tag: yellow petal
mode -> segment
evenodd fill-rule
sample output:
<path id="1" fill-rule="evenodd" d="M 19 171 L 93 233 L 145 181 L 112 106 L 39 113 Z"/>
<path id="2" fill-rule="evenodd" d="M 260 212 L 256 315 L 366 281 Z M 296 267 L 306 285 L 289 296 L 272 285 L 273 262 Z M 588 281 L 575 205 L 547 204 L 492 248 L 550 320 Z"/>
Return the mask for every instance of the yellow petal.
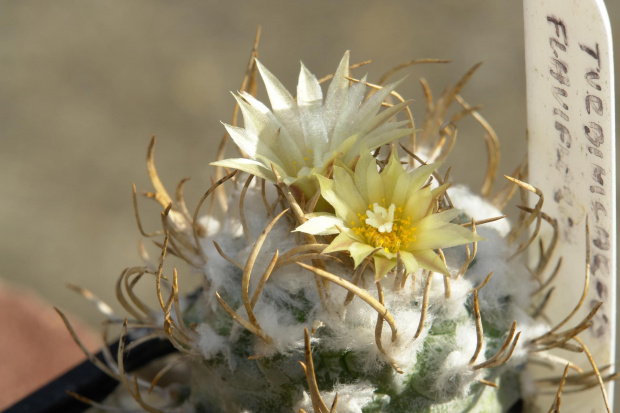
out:
<path id="1" fill-rule="evenodd" d="M 446 266 L 437 254 L 432 250 L 428 249 L 426 250 L 414 251 L 413 254 L 419 265 L 419 266 L 428 270 L 450 276 L 450 274 Z"/>
<path id="2" fill-rule="evenodd" d="M 405 251 L 400 251 L 400 257 L 402 261 L 405 266 L 407 274 L 411 274 L 415 272 L 419 268 L 419 264 L 412 253 Z"/>
<path id="3" fill-rule="evenodd" d="M 411 178 L 410 190 L 412 191 L 420 189 L 428 180 L 431 175 L 440 165 L 438 162 L 434 164 L 423 165 L 414 169 L 410 174 Z"/>
<path id="4" fill-rule="evenodd" d="M 410 197 L 409 196 L 408 190 L 410 179 L 409 175 L 404 172 L 398 176 L 393 183 L 386 183 L 384 178 L 385 188 L 385 195 L 388 203 L 392 203 L 399 207 L 404 207 Z M 389 188 L 391 184 L 394 188 Z M 412 222 L 415 222 L 411 216 L 409 217 L 412 218 Z M 415 194 L 412 198 L 416 196 Z"/>
<path id="5" fill-rule="evenodd" d="M 378 172 L 376 162 L 372 162 L 368 167 L 366 174 L 367 196 L 367 203 L 370 204 L 377 203 L 380 205 L 385 205 L 385 196 L 382 179 Z"/>
<path id="6" fill-rule="evenodd" d="M 415 227 L 417 221 L 419 221 L 426 216 L 434 199 L 429 188 L 425 188 L 423 189 L 409 192 L 404 209 L 404 216 L 410 218 Z"/>
<path id="7" fill-rule="evenodd" d="M 366 205 L 370 204 L 368 197 L 368 193 L 367 172 L 369 168 L 374 168 L 376 171 L 376 162 L 374 158 L 365 147 L 363 147 L 360 156 L 356 165 L 355 170 L 354 180 L 357 187 Z"/>
<path id="8" fill-rule="evenodd" d="M 480 241 L 485 239 L 470 230 L 459 225 L 448 222 L 455 218 L 459 214 L 458 210 L 454 209 L 427 216 L 416 224 L 416 241 L 410 245 L 410 250 L 418 250 L 444 248 Z"/>
<path id="9" fill-rule="evenodd" d="M 350 253 L 352 258 L 354 259 L 354 264 L 356 268 L 369 254 L 370 254 L 376 249 L 371 246 L 364 243 L 354 242 L 349 248 Z"/>
<path id="10" fill-rule="evenodd" d="M 347 222 L 357 219 L 358 210 L 353 210 L 349 204 L 336 193 L 334 181 L 319 175 L 315 175 L 319 182 L 322 196 L 334 209 L 337 216 Z"/>
<path id="11" fill-rule="evenodd" d="M 323 253 L 327 253 L 348 250 L 351 246 L 351 245 L 357 242 L 354 238 L 351 238 L 347 233 L 343 232 L 337 236 L 323 252 Z"/>
<path id="12" fill-rule="evenodd" d="M 397 261 L 395 257 L 391 259 L 378 255 L 374 255 L 375 275 L 375 280 L 377 281 L 381 279 L 391 270 L 397 265 Z"/>
<path id="13" fill-rule="evenodd" d="M 408 177 L 402 166 L 398 157 L 396 149 L 392 147 L 391 155 L 387 165 L 381 173 L 381 176 L 384 189 L 384 194 L 387 204 L 394 203 L 400 207 L 402 203 L 397 203 L 393 198 L 394 192 L 399 190 L 406 194 L 407 186 L 402 186 L 407 180 L 401 180 L 402 177 Z"/>
<path id="14" fill-rule="evenodd" d="M 338 167 L 334 167 L 334 179 L 335 185 L 334 190 L 339 197 L 346 202 L 351 210 L 361 213 L 366 211 L 367 205 L 365 201 L 360 194 L 360 193 L 355 185 L 354 181 L 350 174 L 345 169 Z"/>

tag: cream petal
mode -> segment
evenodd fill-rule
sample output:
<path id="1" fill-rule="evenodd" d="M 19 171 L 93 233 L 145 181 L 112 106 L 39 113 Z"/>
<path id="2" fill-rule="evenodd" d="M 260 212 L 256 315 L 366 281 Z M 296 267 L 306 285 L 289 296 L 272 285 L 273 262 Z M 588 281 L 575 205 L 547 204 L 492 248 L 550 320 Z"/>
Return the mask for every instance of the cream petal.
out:
<path id="1" fill-rule="evenodd" d="M 387 122 L 399 112 L 407 106 L 407 102 L 402 102 L 391 107 L 383 110 L 378 115 L 367 118 L 361 117 L 362 111 L 360 111 L 358 119 L 361 123 L 359 126 L 361 135 L 365 135 L 369 133 Z M 375 97 L 377 95 L 373 95 L 371 99 Z"/>
<path id="2" fill-rule="evenodd" d="M 209 165 L 237 169 L 243 171 L 272 182 L 275 181 L 275 177 L 271 169 L 267 169 L 263 164 L 257 161 L 249 159 L 243 158 L 239 158 L 235 159 L 228 159 L 214 162 Z"/>
<path id="3" fill-rule="evenodd" d="M 354 179 L 356 185 L 366 205 L 369 205 L 368 192 L 367 171 L 371 168 L 376 168 L 376 160 L 365 147 L 360 151 L 360 155 L 355 168 Z"/>
<path id="4" fill-rule="evenodd" d="M 334 180 L 335 184 L 334 188 L 339 197 L 347 202 L 351 210 L 360 213 L 364 213 L 367 208 L 367 204 L 359 192 L 351 176 L 344 168 L 338 167 L 334 167 Z"/>
<path id="5" fill-rule="evenodd" d="M 256 59 L 257 66 L 261 76 L 265 84 L 272 108 L 273 112 L 292 135 L 304 136 L 303 134 L 296 101 L 288 91 L 274 75 Z"/>
<path id="6" fill-rule="evenodd" d="M 330 150 L 338 146 L 345 140 L 351 136 L 357 134 L 357 125 L 353 123 L 353 118 L 359 107 L 364 96 L 365 89 L 365 85 L 361 83 L 357 83 L 352 86 L 348 90 L 344 105 L 341 106 L 330 140 Z"/>
<path id="7" fill-rule="evenodd" d="M 451 186 L 451 183 L 444 183 L 444 184 L 432 189 L 431 191 L 432 195 L 434 198 L 438 198 L 442 194 Z"/>
<path id="8" fill-rule="evenodd" d="M 323 99 L 321 87 L 315 76 L 309 71 L 302 62 L 298 81 L 297 92 L 297 106 L 315 105 L 318 101 L 322 106 L 322 99 Z"/>
<path id="9" fill-rule="evenodd" d="M 349 251 L 351 256 L 354 260 L 354 266 L 356 267 L 369 255 L 376 249 L 371 246 L 364 243 L 355 242 L 349 247 Z"/>
<path id="10" fill-rule="evenodd" d="M 287 141 L 294 142 L 297 147 L 297 151 L 301 154 L 301 151 L 306 150 L 305 145 L 305 141 L 302 134 L 291 134 L 282 123 L 274 114 L 274 113 L 261 102 L 248 93 L 243 91 L 239 94 L 247 103 L 258 111 L 267 115 L 272 122 L 276 124 L 282 139 Z"/>
<path id="11" fill-rule="evenodd" d="M 321 161 L 321 165 L 332 161 L 339 157 L 341 158 L 343 155 L 351 153 L 351 149 L 355 144 L 357 140 L 357 135 L 353 135 L 347 139 L 343 142 L 330 153 L 326 153 L 325 158 Z M 351 167 L 350 163 L 345 164 L 343 163 L 341 164 Z"/>
<path id="12" fill-rule="evenodd" d="M 237 146 L 250 157 L 254 158 L 258 158 L 259 155 L 270 160 L 272 162 L 281 165 L 283 164 L 282 160 L 272 150 L 269 146 L 261 142 L 260 138 L 243 128 L 233 126 L 226 124 L 224 124 L 229 134 Z"/>
<path id="13" fill-rule="evenodd" d="M 331 215 L 321 215 L 312 217 L 304 223 L 296 228 L 295 231 L 302 232 L 314 235 L 330 235 L 340 233 L 336 227 L 341 227 L 345 226 L 344 222 L 338 217 Z"/>
<path id="14" fill-rule="evenodd" d="M 319 182 L 323 198 L 334 208 L 336 215 L 348 223 L 357 218 L 358 210 L 352 210 L 348 203 L 337 194 L 334 188 L 335 186 L 334 181 L 319 175 L 315 175 Z"/>
<path id="15" fill-rule="evenodd" d="M 293 160 L 301 160 L 303 156 L 298 143 L 293 140 L 286 129 L 273 114 L 264 105 L 256 106 L 249 104 L 241 97 L 235 96 L 244 116 L 244 127 L 257 135 L 261 146 L 267 146 L 280 158 L 282 162 L 286 162 L 290 168 L 293 168 Z"/>
<path id="16" fill-rule="evenodd" d="M 300 118 L 304 135 L 305 145 L 309 152 L 303 156 L 313 157 L 313 164 L 318 166 L 323 157 L 323 152 L 328 149 L 328 136 L 324 121 L 322 95 L 321 88 L 315 76 L 302 64 L 299 77 L 297 103 L 299 108 Z"/>
<path id="17" fill-rule="evenodd" d="M 406 196 L 406 201 L 404 209 L 404 216 L 411 218 L 412 225 L 417 226 L 417 222 L 423 219 L 427 214 L 432 205 L 434 199 L 429 188 L 424 188 L 424 189 L 413 191 L 408 191 L 408 196 Z"/>
<path id="18" fill-rule="evenodd" d="M 397 140 L 412 133 L 413 129 L 390 129 L 389 131 L 376 134 L 374 132 L 369 135 L 364 136 L 358 143 L 349 153 L 345 154 L 344 161 L 347 163 L 351 162 L 357 155 L 354 155 L 361 151 L 356 148 L 364 144 L 369 150 L 373 150 L 381 146 L 392 143 Z"/>
<path id="19" fill-rule="evenodd" d="M 379 205 L 383 205 L 386 201 L 381 177 L 377 169 L 376 164 L 374 165 L 371 163 L 366 171 L 366 187 L 367 192 L 366 197 L 368 204 L 378 203 Z"/>
<path id="20" fill-rule="evenodd" d="M 421 220 L 417 224 L 418 228 L 426 230 L 430 230 L 438 228 L 452 221 L 458 217 L 461 212 L 457 208 L 453 208 L 435 214 L 429 215 Z"/>
<path id="21" fill-rule="evenodd" d="M 323 252 L 324 253 L 343 251 L 347 250 L 354 244 L 360 242 L 350 237 L 347 233 L 343 232 L 337 236 Z"/>
<path id="22" fill-rule="evenodd" d="M 381 142 L 386 139 L 383 135 L 393 135 L 397 133 L 410 133 L 414 130 L 407 128 L 403 129 L 402 127 L 408 125 L 410 121 L 404 120 L 406 121 L 391 121 L 380 125 L 376 128 L 368 133 L 363 135 L 363 144 L 370 148 L 369 144 L 373 144 L 373 147 L 377 142 Z"/>
<path id="23" fill-rule="evenodd" d="M 443 274 L 447 276 L 451 276 L 446 266 L 437 254 L 432 250 L 428 249 L 426 250 L 414 251 L 413 254 L 419 265 L 421 267 L 434 272 Z"/>
<path id="24" fill-rule="evenodd" d="M 442 222 L 442 218 L 432 219 L 437 215 L 444 214 L 440 213 L 431 215 L 421 221 L 416 225 L 417 229 L 416 234 L 416 241 L 410 245 L 410 250 L 416 250 L 446 248 L 484 240 L 484 238 L 474 233 L 470 230 L 459 225 L 450 223 Z"/>
<path id="25" fill-rule="evenodd" d="M 402 79 L 394 83 L 388 85 L 377 91 L 369 98 L 364 103 L 359 109 L 355 118 L 355 122 L 361 125 L 364 125 L 365 130 L 370 131 L 383 122 L 376 123 L 374 122 L 375 116 L 380 109 L 383 102 L 390 94 L 404 79 Z M 388 110 L 398 106 L 400 106 L 399 111 L 403 108 L 402 104 L 398 104 L 391 108 L 387 109 Z M 375 124 L 374 128 L 371 124 Z"/>
<path id="26" fill-rule="evenodd" d="M 419 267 L 419 264 L 415 258 L 413 254 L 407 251 L 400 251 L 400 257 L 402 261 L 405 266 L 407 274 L 411 274 L 416 272 Z"/>
<path id="27" fill-rule="evenodd" d="M 404 174 L 399 175 L 394 182 L 386 183 L 385 187 L 386 197 L 387 199 L 391 199 L 391 202 L 395 204 L 397 208 L 406 206 L 408 193 L 407 189 L 409 182 L 409 177 L 406 173 L 402 173 Z M 389 195 L 387 191 L 391 191 Z"/>
<path id="28" fill-rule="evenodd" d="M 257 60 L 255 60 L 256 63 L 261 76 L 265 84 L 272 108 L 275 112 L 288 109 L 296 108 L 297 105 L 293 97 L 277 78 L 263 65 Z"/>
<path id="29" fill-rule="evenodd" d="M 256 160 L 260 162 L 266 167 L 268 167 L 270 170 L 275 169 L 278 174 L 279 174 L 281 179 L 286 179 L 289 177 L 284 167 L 280 164 L 272 161 L 272 160 L 262 156 L 263 155 L 256 155 Z"/>
<path id="30" fill-rule="evenodd" d="M 400 198 L 404 199 L 407 187 L 403 185 L 407 182 L 407 176 L 398 158 L 396 148 L 392 147 L 392 151 L 388 163 L 380 175 L 384 189 L 384 193 L 388 204 L 393 203 L 397 206 L 402 206 L 405 202 L 397 202 L 394 198 L 395 189 L 398 187 L 403 194 Z M 405 177 L 405 179 L 401 181 L 400 177 Z"/>
<path id="31" fill-rule="evenodd" d="M 340 111 L 345 102 L 349 85 L 349 80 L 345 78 L 349 76 L 349 51 L 346 51 L 341 60 L 339 65 L 329 86 L 324 106 L 324 113 L 326 129 L 329 135 L 332 134 Z"/>
<path id="32" fill-rule="evenodd" d="M 391 270 L 397 265 L 397 260 L 394 258 L 390 259 L 377 254 L 372 258 L 374 259 L 375 273 L 375 280 L 378 281 L 381 279 Z"/>
<path id="33" fill-rule="evenodd" d="M 432 174 L 440 165 L 440 163 L 434 163 L 420 166 L 414 169 L 410 174 L 411 178 L 411 182 L 409 190 L 412 192 L 418 190 L 426 184 L 429 178 Z"/>
<path id="34" fill-rule="evenodd" d="M 355 169 L 355 184 L 357 187 L 361 196 L 365 203 L 364 211 L 368 210 L 368 206 L 376 202 L 382 205 L 385 197 L 381 178 L 377 169 L 377 164 L 375 159 L 365 147 L 362 147 L 361 154 Z"/>

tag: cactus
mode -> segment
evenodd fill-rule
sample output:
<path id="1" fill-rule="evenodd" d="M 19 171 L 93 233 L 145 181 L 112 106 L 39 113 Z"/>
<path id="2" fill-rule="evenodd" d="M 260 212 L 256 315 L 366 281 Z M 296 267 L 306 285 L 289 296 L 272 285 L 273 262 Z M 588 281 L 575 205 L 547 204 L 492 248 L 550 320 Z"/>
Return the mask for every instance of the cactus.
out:
<path id="1" fill-rule="evenodd" d="M 164 236 L 159 263 L 151 262 L 125 270 L 116 288 L 136 327 L 146 326 L 173 343 L 190 372 L 187 380 L 167 391 L 163 408 L 197 412 L 503 412 L 533 392 L 525 368 L 532 358 L 567 342 L 588 326 L 588 318 L 562 334 L 541 320 L 548 284 L 538 278 L 551 262 L 555 238 L 547 241 L 532 272 L 525 265 L 523 252 L 537 240 L 540 225 L 551 225 L 557 231 L 557 223 L 542 212 L 542 197 L 537 189 L 514 177 L 492 198 L 498 155 L 495 133 L 481 116 L 458 95 L 477 65 L 453 88 L 448 88 L 435 103 L 426 83 L 422 81 L 428 106 L 422 130 L 416 134 L 407 104 L 395 90 L 399 82 L 385 87 L 352 78 L 346 52 L 324 97 L 318 80 L 302 65 L 296 99 L 254 57 L 246 78 L 252 91 L 259 70 L 272 103 L 270 109 L 244 90 L 236 98 L 244 117 L 244 127 L 225 126 L 245 157 L 217 160 L 218 181 L 207 191 L 191 215 L 184 202 L 181 182 L 173 200 L 160 182 L 154 164 L 154 138 L 149 146 L 148 169 L 155 192 L 148 195 L 163 206 L 163 232 L 157 233 L 144 236 Z M 489 163 L 480 195 L 462 186 L 450 187 L 448 172 L 437 172 L 455 140 L 457 120 L 472 114 L 486 131 Z M 179 257 L 204 277 L 204 287 L 190 298 L 179 298 L 177 270 L 168 273 L 163 264 L 169 254 Z M 535 208 L 524 208 L 517 222 L 511 225 L 501 211 L 517 188 L 540 196 Z M 161 310 L 150 309 L 131 292 L 135 283 L 149 273 L 154 276 Z M 144 410 L 158 411 L 142 397 L 144 383 L 129 380 L 121 365 L 115 373 Z M 203 203 L 217 198 L 223 214 L 211 212 L 199 218 Z M 603 379 L 597 374 L 584 373 L 572 383 L 584 386 Z M 455 100 L 464 108 L 444 123 L 448 109 Z M 560 380 L 555 402 L 558 406 L 570 362 Z M 565 366 L 565 360 L 549 355 L 545 361 Z M 409 135 L 410 141 L 397 147 L 395 141 Z M 402 111 L 407 120 L 393 120 Z M 166 369 L 153 380 L 154 388 Z M 121 342 L 129 329 L 126 321 Z M 223 168 L 234 169 L 224 177 Z M 166 298 L 165 279 L 170 287 Z"/>

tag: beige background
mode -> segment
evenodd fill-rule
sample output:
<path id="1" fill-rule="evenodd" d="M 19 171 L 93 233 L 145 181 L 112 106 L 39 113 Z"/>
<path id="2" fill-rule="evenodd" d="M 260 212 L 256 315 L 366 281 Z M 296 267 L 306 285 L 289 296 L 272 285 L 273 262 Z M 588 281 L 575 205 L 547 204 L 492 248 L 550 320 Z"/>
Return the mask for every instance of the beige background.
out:
<path id="1" fill-rule="evenodd" d="M 124 267 L 141 264 L 135 247 L 139 238 L 131 204 L 131 181 L 141 189 L 149 189 L 144 162 L 147 144 L 152 133 L 157 135 L 156 161 L 164 181 L 171 189 L 182 177 L 192 177 L 185 190 L 191 207 L 208 186 L 214 152 L 224 129 L 218 120 L 229 120 L 234 101 L 228 92 L 238 89 L 258 24 L 264 27 L 259 58 L 293 91 L 301 59 L 319 77 L 334 70 L 344 50 L 351 49 L 353 62 L 374 58 L 375 63 L 357 71 L 356 76 L 368 72 L 372 81 L 397 63 L 420 57 L 451 58 L 450 66 L 421 66 L 401 72 L 410 75 L 402 89 L 406 97 L 417 99 L 411 106 L 421 119 L 422 101 L 417 77 L 425 76 L 438 94 L 446 83 L 453 83 L 478 60 L 486 62 L 462 94 L 470 103 L 484 105 L 483 114 L 497 130 L 502 144 L 502 173 L 509 173 L 525 155 L 525 115 L 521 2 L 496 0 L 304 1 L 171 1 L 71 0 L 1 1 L 0 5 L 0 280 L 33 289 L 52 304 L 79 315 L 93 327 L 102 320 L 85 301 L 64 287 L 70 281 L 95 291 L 116 309 L 113 284 Z M 483 178 L 471 160 L 484 160 L 480 129 L 461 133 L 456 149 L 460 156 L 450 158 L 454 176 L 477 187 Z M 158 227 L 159 209 L 143 200 L 141 209 L 147 229 Z M 607 1 L 614 32 L 620 34 L 620 0 Z M 180 264 L 183 285 L 194 285 L 199 279 Z"/>

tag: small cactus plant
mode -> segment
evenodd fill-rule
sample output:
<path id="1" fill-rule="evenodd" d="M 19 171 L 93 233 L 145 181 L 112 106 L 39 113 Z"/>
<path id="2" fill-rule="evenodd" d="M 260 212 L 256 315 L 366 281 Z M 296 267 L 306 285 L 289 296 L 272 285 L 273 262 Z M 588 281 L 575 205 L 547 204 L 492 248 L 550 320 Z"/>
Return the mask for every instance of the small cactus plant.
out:
<path id="1" fill-rule="evenodd" d="M 257 60 L 254 51 L 243 89 L 236 98 L 245 125 L 226 125 L 227 132 L 240 149 L 241 157 L 215 161 L 218 180 L 205 194 L 192 215 L 184 205 L 181 182 L 173 200 L 160 182 L 153 162 L 154 138 L 149 148 L 148 169 L 155 191 L 147 195 L 162 204 L 163 232 L 147 235 L 163 237 L 160 263 L 151 262 L 145 254 L 146 265 L 125 270 L 117 286 L 120 300 L 132 317 L 132 327 L 144 328 L 171 341 L 191 373 L 187 380 L 169 390 L 160 409 L 195 412 L 429 412 L 504 412 L 534 394 L 525 367 L 529 362 L 574 338 L 589 324 L 586 318 L 573 329 L 560 332 L 542 319 L 548 283 L 539 278 L 551 263 L 555 238 L 545 242 L 534 269 L 529 271 L 522 253 L 537 239 L 539 225 L 558 225 L 542 212 L 542 197 L 533 209 L 525 207 L 516 223 L 511 225 L 501 212 L 516 189 L 540 195 L 537 189 L 513 177 L 492 197 L 499 151 L 494 131 L 458 94 L 477 65 L 453 88 L 449 88 L 434 102 L 427 84 L 422 82 L 428 104 L 422 130 L 416 131 L 407 103 L 395 90 L 399 83 L 374 85 L 351 77 L 348 51 L 340 62 L 324 97 L 320 81 L 302 64 L 296 98 Z M 458 119 L 473 114 L 485 130 L 490 159 L 480 195 L 462 186 L 450 187 L 449 170 L 439 173 L 455 139 Z M 167 255 L 176 255 L 205 277 L 202 290 L 188 298 L 179 297 L 177 270 L 165 277 L 164 260 Z M 149 273 L 154 276 L 161 309 L 150 309 L 131 292 L 135 283 Z M 140 381 L 131 382 L 120 365 L 112 369 L 144 410 L 158 411 L 142 397 Z M 253 89 L 259 71 L 271 101 L 270 109 L 246 91 Z M 199 216 L 204 201 L 217 198 L 223 213 Z M 545 362 L 574 368 L 560 357 L 548 355 Z M 553 384 L 561 384 L 554 401 L 558 406 L 567 371 Z M 457 100 L 463 108 L 447 119 L 448 107 Z M 572 383 L 588 383 L 602 376 L 585 374 Z M 155 388 L 165 369 L 150 385 Z M 523 165 L 514 174 L 522 177 Z M 121 342 L 129 328 L 126 321 Z"/>

